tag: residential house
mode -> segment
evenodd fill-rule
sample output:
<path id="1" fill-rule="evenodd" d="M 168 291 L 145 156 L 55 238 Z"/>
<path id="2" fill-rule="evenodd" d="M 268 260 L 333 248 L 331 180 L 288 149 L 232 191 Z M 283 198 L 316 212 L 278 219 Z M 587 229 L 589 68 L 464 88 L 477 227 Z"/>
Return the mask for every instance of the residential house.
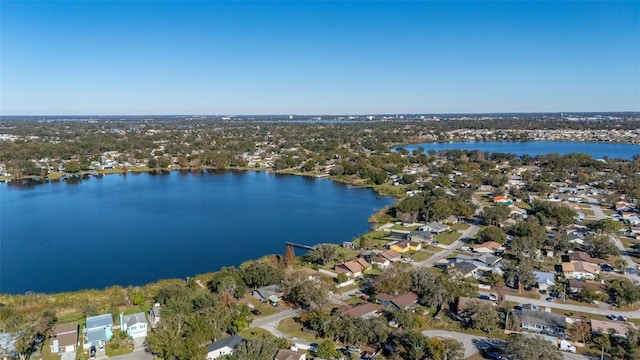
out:
<path id="1" fill-rule="evenodd" d="M 368 319 L 379 316 L 381 308 L 379 305 L 368 302 L 362 303 L 351 306 L 352 305 L 346 305 L 340 309 L 342 313 L 356 318 Z"/>
<path id="2" fill-rule="evenodd" d="M 492 254 L 498 252 L 502 249 L 504 251 L 504 247 L 500 244 L 494 241 L 488 241 L 481 244 L 474 245 L 473 247 L 473 251 L 479 253 L 485 253 Z"/>
<path id="3" fill-rule="evenodd" d="M 452 267 L 451 271 L 459 273 L 459 274 L 465 278 L 474 277 L 478 276 L 478 266 L 473 263 L 465 261 L 461 262 L 455 262 Z"/>
<path id="4" fill-rule="evenodd" d="M 263 302 L 268 302 L 272 304 L 278 304 L 281 300 L 282 293 L 280 290 L 278 285 L 269 285 L 252 290 L 251 295 Z"/>
<path id="5" fill-rule="evenodd" d="M 568 289 L 569 293 L 574 293 L 572 294 L 580 293 L 584 288 L 591 287 L 598 289 L 598 292 L 602 291 L 606 291 L 606 286 L 598 282 L 577 280 L 573 279 L 569 279 L 568 284 Z"/>
<path id="6" fill-rule="evenodd" d="M 420 231 L 429 232 L 437 234 L 450 230 L 450 226 L 448 225 L 444 225 L 438 222 L 433 221 L 435 222 L 430 222 L 429 224 L 421 226 L 419 229 Z"/>
<path id="7" fill-rule="evenodd" d="M 18 359 L 19 355 L 16 350 L 16 344 L 18 337 L 18 335 L 14 333 L 0 333 L 0 359 L 5 360 L 14 359 Z"/>
<path id="8" fill-rule="evenodd" d="M 51 353 L 57 353 L 74 352 L 77 350 L 78 342 L 78 322 L 71 322 L 73 323 L 68 323 L 56 325 L 51 331 L 51 346 L 50 344 Z"/>
<path id="9" fill-rule="evenodd" d="M 480 270 L 485 271 L 493 271 L 498 269 L 498 266 L 502 259 L 501 257 L 500 257 L 485 253 L 481 253 L 479 254 L 468 255 L 462 254 L 458 255 L 454 260 L 456 263 L 464 262 L 468 262 L 473 264 L 477 266 Z"/>
<path id="10" fill-rule="evenodd" d="M 387 259 L 391 262 L 395 262 L 400 261 L 401 257 L 401 255 L 395 251 L 393 250 L 386 250 L 378 255 L 386 259 Z"/>
<path id="11" fill-rule="evenodd" d="M 419 241 L 402 240 L 390 246 L 390 249 L 399 253 L 405 253 L 409 251 L 417 251 L 421 249 L 422 243 Z"/>
<path id="12" fill-rule="evenodd" d="M 120 317 L 121 331 L 126 332 L 129 337 L 133 339 L 146 337 L 147 333 L 148 323 L 145 315 L 141 312 L 125 316 L 121 312 Z"/>
<path id="13" fill-rule="evenodd" d="M 634 215 L 622 219 L 627 224 L 634 226 L 636 226 L 640 225 L 640 217 L 636 216 L 638 215 Z"/>
<path id="14" fill-rule="evenodd" d="M 568 260 L 566 261 L 566 258 L 563 258 L 564 263 L 565 262 L 576 261 L 580 261 L 587 262 L 593 264 L 598 264 L 602 262 L 602 260 L 600 259 L 594 258 L 582 251 L 573 251 L 568 254 Z"/>
<path id="15" fill-rule="evenodd" d="M 306 360 L 306 353 L 302 353 L 288 349 L 279 349 L 274 358 L 274 360 Z"/>
<path id="16" fill-rule="evenodd" d="M 630 329 L 638 330 L 635 324 L 629 322 L 611 321 L 606 321 L 591 319 L 591 330 L 593 334 L 607 334 L 612 333 L 613 336 L 617 336 L 622 338 L 626 338 L 629 330 Z"/>
<path id="17" fill-rule="evenodd" d="M 216 359 L 223 356 L 232 354 L 235 349 L 238 345 L 244 341 L 244 338 L 237 335 L 231 336 L 212 343 L 207 346 L 207 355 L 206 359 L 209 360 Z"/>
<path id="18" fill-rule="evenodd" d="M 585 240 L 585 235 L 581 232 L 576 231 L 572 231 L 568 233 L 568 242 L 574 244 L 583 245 Z"/>
<path id="19" fill-rule="evenodd" d="M 155 325 L 160 321 L 161 317 L 161 305 L 158 303 L 156 303 L 150 308 L 149 313 L 152 325 Z"/>
<path id="20" fill-rule="evenodd" d="M 527 211 L 515 205 L 509 205 L 509 207 L 510 211 L 508 216 L 511 218 L 526 219 L 527 217 Z"/>
<path id="21" fill-rule="evenodd" d="M 564 276 L 568 279 L 585 279 L 592 280 L 600 273 L 600 269 L 599 265 L 583 261 L 573 261 L 562 263 L 562 269 Z"/>
<path id="22" fill-rule="evenodd" d="M 547 272 L 533 271 L 534 276 L 537 278 L 537 285 L 540 290 L 546 290 L 544 291 L 551 289 L 555 286 L 555 275 L 552 273 Z"/>
<path id="23" fill-rule="evenodd" d="M 401 294 L 395 295 L 391 295 L 383 293 L 376 294 L 376 302 L 383 307 L 392 309 L 396 310 L 403 309 L 405 310 L 413 308 L 417 306 L 418 297 L 415 293 L 411 292 L 406 292 Z"/>
<path id="24" fill-rule="evenodd" d="M 528 330 L 561 336 L 565 334 L 567 326 L 566 316 L 549 312 L 522 309 L 520 313 L 521 329 Z"/>
<path id="25" fill-rule="evenodd" d="M 504 196 L 496 196 L 493 198 L 493 202 L 497 204 L 512 205 L 513 203 L 513 201 Z"/>
<path id="26" fill-rule="evenodd" d="M 84 338 L 83 350 L 87 350 L 94 346 L 98 349 L 103 349 L 106 342 L 112 338 L 113 334 L 113 319 L 111 314 L 103 314 L 86 318 L 86 325 L 83 330 Z"/>
<path id="27" fill-rule="evenodd" d="M 407 235 L 407 239 L 412 242 L 420 242 L 429 244 L 432 243 L 433 239 L 433 234 L 429 232 L 419 231 L 413 231 L 408 234 Z"/>
<path id="28" fill-rule="evenodd" d="M 379 255 L 376 255 L 370 258 L 370 262 L 372 265 L 376 265 L 380 268 L 386 268 L 391 265 L 389 264 L 391 263 L 388 259 L 383 257 Z"/>
<path id="29" fill-rule="evenodd" d="M 444 221 L 449 224 L 458 224 L 459 220 L 457 216 L 453 215 L 447 217 Z"/>
<path id="30" fill-rule="evenodd" d="M 357 277 L 361 276 L 366 270 L 371 268 L 371 264 L 369 264 L 364 258 L 359 258 L 354 260 L 348 261 L 338 265 L 336 265 L 334 269 L 335 271 L 344 273 L 350 277 Z"/>

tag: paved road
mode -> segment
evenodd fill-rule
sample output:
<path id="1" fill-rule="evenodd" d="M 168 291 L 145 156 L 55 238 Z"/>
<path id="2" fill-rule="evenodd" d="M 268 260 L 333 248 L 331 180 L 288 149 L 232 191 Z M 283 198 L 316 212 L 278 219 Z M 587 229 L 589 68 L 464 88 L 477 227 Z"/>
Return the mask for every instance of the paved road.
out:
<path id="1" fill-rule="evenodd" d="M 292 342 L 299 344 L 309 345 L 311 342 L 293 337 L 278 330 L 278 326 L 280 322 L 285 319 L 293 317 L 301 313 L 303 311 L 300 309 L 296 309 L 294 310 L 285 310 L 273 315 L 263 317 L 263 318 L 256 319 L 250 324 L 249 328 L 260 328 L 270 332 L 272 334 L 277 337 L 282 337 L 287 339 Z"/>
<path id="2" fill-rule="evenodd" d="M 153 360 L 154 356 L 150 354 L 143 350 L 139 350 L 133 352 L 129 354 L 113 357 L 107 358 L 109 359 L 122 360 Z"/>
<path id="3" fill-rule="evenodd" d="M 616 236 L 610 235 L 610 242 L 611 240 L 621 252 L 621 258 L 625 260 L 628 264 L 625 275 L 630 281 L 635 282 L 640 282 L 640 273 L 636 267 L 634 261 L 627 254 L 627 252 L 622 243 Z M 602 210 L 597 200 L 590 197 L 585 197 L 592 209 L 594 213 L 596 220 L 604 219 L 606 216 Z"/>
<path id="4" fill-rule="evenodd" d="M 436 253 L 429 258 L 423 261 L 414 263 L 415 266 L 423 267 L 427 266 L 431 266 L 440 260 L 445 258 L 465 244 L 465 241 L 461 240 L 466 239 L 473 238 L 479 229 L 479 226 L 474 224 L 464 231 L 457 240 L 447 247 L 447 249 Z"/>
<path id="5" fill-rule="evenodd" d="M 504 341 L 496 339 L 478 336 L 464 333 L 440 330 L 426 330 L 422 332 L 422 334 L 429 337 L 435 337 L 452 338 L 460 342 L 464 345 L 465 353 L 465 358 L 469 357 L 483 349 L 494 347 L 502 347 L 506 344 Z M 590 358 L 582 355 L 563 352 L 564 358 L 567 360 L 590 360 Z"/>
<path id="6" fill-rule="evenodd" d="M 589 307 L 585 306 L 563 303 L 560 299 L 553 302 L 549 302 L 542 300 L 528 298 L 509 295 L 505 295 L 505 300 L 515 302 L 521 304 L 533 304 L 539 307 L 547 307 L 576 312 L 580 312 L 592 314 L 596 314 L 606 316 L 610 314 L 621 315 L 625 316 L 628 318 L 640 318 L 640 310 L 630 311 L 622 311 Z M 485 295 L 489 295 L 489 292 L 480 291 L 479 294 Z"/>

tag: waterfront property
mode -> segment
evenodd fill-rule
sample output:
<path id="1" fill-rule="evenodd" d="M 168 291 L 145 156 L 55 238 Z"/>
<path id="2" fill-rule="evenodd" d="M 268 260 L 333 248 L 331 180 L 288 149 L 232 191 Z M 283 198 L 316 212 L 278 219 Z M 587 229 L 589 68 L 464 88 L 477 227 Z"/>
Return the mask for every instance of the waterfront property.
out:
<path id="1" fill-rule="evenodd" d="M 145 314 L 141 312 L 124 316 L 126 315 L 120 314 L 120 320 L 121 326 L 120 330 L 126 333 L 129 337 L 133 339 L 145 337 L 147 336 L 147 332 L 148 324 Z"/>
<path id="2" fill-rule="evenodd" d="M 113 319 L 111 314 L 103 314 L 86 318 L 86 325 L 83 331 L 84 338 L 83 349 L 88 351 L 92 346 L 98 349 L 103 349 L 107 341 L 109 341 L 113 336 Z"/>
<path id="3" fill-rule="evenodd" d="M 50 349 L 52 353 L 59 353 L 74 352 L 77 350 L 78 342 L 78 322 L 71 322 L 73 323 L 68 323 L 56 325 L 51 331 L 51 342 Z"/>
<path id="4" fill-rule="evenodd" d="M 222 339 L 212 343 L 207 346 L 207 360 L 211 360 L 219 358 L 223 356 L 232 354 L 236 347 L 244 341 L 244 338 L 237 335 L 232 335 L 232 336 Z"/>

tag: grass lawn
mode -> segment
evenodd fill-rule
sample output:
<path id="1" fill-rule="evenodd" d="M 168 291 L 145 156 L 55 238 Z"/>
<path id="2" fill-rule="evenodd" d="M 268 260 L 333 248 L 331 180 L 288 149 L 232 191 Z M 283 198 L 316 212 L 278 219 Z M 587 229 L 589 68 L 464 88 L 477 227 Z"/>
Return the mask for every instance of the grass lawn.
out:
<path id="1" fill-rule="evenodd" d="M 60 355 L 51 353 L 50 348 L 51 343 L 51 339 L 47 338 L 43 346 L 41 353 L 41 357 L 33 356 L 30 358 L 34 359 L 51 360 L 58 360 L 60 359 Z"/>
<path id="2" fill-rule="evenodd" d="M 319 343 L 322 339 L 318 337 L 312 333 L 307 333 L 302 331 L 302 325 L 298 323 L 292 318 L 288 318 L 281 321 L 278 326 L 278 330 L 290 336 L 312 342 L 317 342 Z"/>
<path id="3" fill-rule="evenodd" d="M 133 344 L 130 342 L 121 341 L 119 338 L 117 342 L 113 342 L 106 345 L 105 350 L 105 354 L 110 357 L 122 355 L 127 354 L 132 352 L 134 348 Z"/>
<path id="4" fill-rule="evenodd" d="M 437 241 L 445 245 L 449 245 L 458 240 L 461 235 L 459 232 L 455 231 L 451 231 L 440 234 L 434 236 L 434 241 Z"/>
<path id="5" fill-rule="evenodd" d="M 457 230 L 462 230 L 462 231 L 466 230 L 471 226 L 467 224 L 453 224 L 449 226 L 452 228 L 450 229 Z"/>
<path id="6" fill-rule="evenodd" d="M 423 251 L 415 251 L 417 252 L 413 252 L 409 257 L 413 259 L 414 261 L 418 262 L 423 261 L 431 257 L 434 254 Z"/>
<path id="7" fill-rule="evenodd" d="M 266 316 L 271 315 L 276 313 L 276 311 L 274 307 L 269 304 L 265 303 L 263 303 L 259 300 L 249 294 L 246 294 L 243 302 L 250 303 L 258 310 L 260 311 L 262 315 L 260 316 Z"/>

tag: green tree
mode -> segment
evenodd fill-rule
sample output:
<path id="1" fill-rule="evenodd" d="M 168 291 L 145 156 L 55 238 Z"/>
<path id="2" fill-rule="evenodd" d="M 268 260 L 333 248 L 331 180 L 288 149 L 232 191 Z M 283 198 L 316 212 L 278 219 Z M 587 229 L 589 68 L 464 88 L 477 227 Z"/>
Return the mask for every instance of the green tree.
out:
<path id="1" fill-rule="evenodd" d="M 550 360 L 562 360 L 563 356 L 558 347 L 547 340 L 539 336 L 526 337 L 518 334 L 512 334 L 509 337 L 505 350 L 505 354 L 515 359 L 522 360 L 537 360 L 541 359 Z"/>
<path id="2" fill-rule="evenodd" d="M 263 261 L 251 261 L 241 265 L 242 277 L 247 286 L 252 287 L 260 287 L 279 283 L 282 279 L 284 275 L 284 270 L 275 267 L 270 264 Z"/>
<path id="3" fill-rule="evenodd" d="M 309 262 L 321 265 L 324 265 L 329 262 L 335 260 L 337 253 L 337 248 L 333 245 L 325 244 L 318 245 L 312 250 L 304 256 L 304 259 Z"/>
<path id="4" fill-rule="evenodd" d="M 340 353 L 336 350 L 336 345 L 334 341 L 330 340 L 323 340 L 318 346 L 316 353 L 317 356 L 328 359 L 332 359 L 340 357 Z"/>
<path id="5" fill-rule="evenodd" d="M 584 247 L 586 252 L 591 256 L 595 258 L 605 258 L 609 255 L 613 255 L 616 256 L 620 255 L 620 251 L 610 240 L 608 235 L 587 235 L 585 238 Z"/>
<path id="6" fill-rule="evenodd" d="M 144 298 L 142 293 L 141 292 L 137 292 L 135 293 L 134 293 L 132 301 L 134 305 L 142 305 L 144 302 Z"/>
<path id="7" fill-rule="evenodd" d="M 328 299 L 328 286 L 322 279 L 311 279 L 301 272 L 290 272 L 292 273 L 286 274 L 282 282 L 281 289 L 283 292 L 283 298 L 292 303 L 303 307 L 316 308 L 321 307 L 327 303 Z"/>
<path id="8" fill-rule="evenodd" d="M 231 359 L 238 360 L 244 360 L 248 359 L 257 360 L 272 360 L 279 349 L 277 340 L 272 336 L 258 336 L 248 339 L 240 344 L 239 344 L 231 356 Z"/>
<path id="9" fill-rule="evenodd" d="M 640 300 L 640 287 L 636 285 L 626 278 L 613 278 L 606 282 L 609 295 L 612 301 L 619 305 L 627 305 L 632 304 Z"/>
<path id="10" fill-rule="evenodd" d="M 80 166 L 77 161 L 69 161 L 64 164 L 64 168 L 66 172 L 71 173 L 77 173 L 81 171 Z"/>
<path id="11" fill-rule="evenodd" d="M 499 329 L 500 318 L 497 312 L 492 305 L 476 301 L 472 301 L 468 305 L 464 313 L 464 325 L 469 328 L 483 331 L 489 333 Z"/>
<path id="12" fill-rule="evenodd" d="M 482 220 L 485 225 L 498 225 L 508 217 L 510 210 L 508 206 L 504 205 L 498 205 L 494 206 L 484 207 L 481 217 Z"/>
<path id="13" fill-rule="evenodd" d="M 501 244 L 506 241 L 506 236 L 505 232 L 501 229 L 495 226 L 489 226 L 484 228 L 477 233 L 476 239 L 481 243 L 489 241 L 493 241 L 497 242 Z"/>

